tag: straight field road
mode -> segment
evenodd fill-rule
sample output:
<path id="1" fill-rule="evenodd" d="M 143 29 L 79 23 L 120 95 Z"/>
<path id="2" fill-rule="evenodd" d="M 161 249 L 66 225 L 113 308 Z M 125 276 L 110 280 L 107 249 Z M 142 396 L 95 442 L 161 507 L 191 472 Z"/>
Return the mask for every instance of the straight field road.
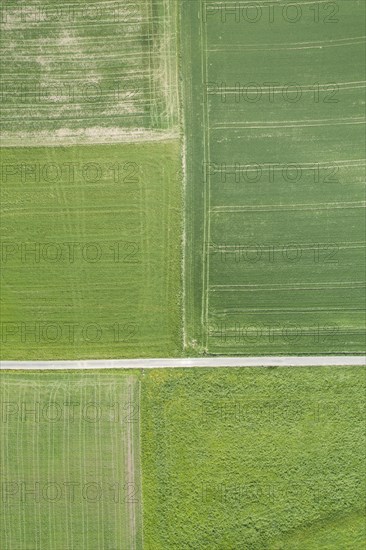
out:
<path id="1" fill-rule="evenodd" d="M 333 366 L 366 366 L 366 356 L 359 356 L 348 355 L 343 356 L 274 356 L 252 357 L 215 357 L 193 358 L 169 358 L 102 360 L 58 361 L 1 361 L 0 370 L 61 370 L 90 369 L 146 369 L 169 368 L 190 368 L 201 367 L 205 368 L 218 367 L 310 367 Z"/>

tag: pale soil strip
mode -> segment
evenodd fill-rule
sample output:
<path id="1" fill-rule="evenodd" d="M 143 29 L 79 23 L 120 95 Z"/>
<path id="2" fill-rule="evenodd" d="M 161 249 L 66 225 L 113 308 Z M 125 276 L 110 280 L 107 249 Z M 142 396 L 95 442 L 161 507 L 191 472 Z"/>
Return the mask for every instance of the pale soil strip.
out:
<path id="1" fill-rule="evenodd" d="M 308 210 L 313 211 L 335 209 L 358 208 L 365 208 L 366 204 L 365 200 L 356 202 L 338 202 L 332 203 L 294 204 L 272 205 L 249 206 L 241 205 L 232 205 L 212 207 L 211 212 L 216 213 L 239 212 L 252 212 L 285 211 L 298 210 L 303 211 Z"/>
<path id="2" fill-rule="evenodd" d="M 233 122 L 219 123 L 212 126 L 211 130 L 241 129 L 262 128 L 270 129 L 277 128 L 300 127 L 304 127 L 309 126 L 313 127 L 318 126 L 324 126 L 346 124 L 365 124 L 365 120 L 364 117 L 348 117 L 346 118 L 337 118 L 315 119 L 289 120 L 265 122 L 266 121 L 255 121 L 245 122 L 241 121 Z"/>
<path id="3" fill-rule="evenodd" d="M 101 144 L 128 143 L 161 142 L 179 139 L 179 135 L 178 131 L 156 131 L 144 129 L 138 129 L 128 130 L 116 127 L 112 128 L 107 128 L 95 127 L 91 128 L 72 130 L 67 128 L 50 131 L 43 131 L 32 134 L 25 132 L 4 133 L 2 140 L 3 147 L 17 147 L 46 146 L 48 147 L 82 145 L 87 144 L 94 145 Z"/>
<path id="4" fill-rule="evenodd" d="M 208 177 L 208 241 L 205 252 L 207 256 L 207 265 L 206 288 L 206 350 L 208 350 L 209 340 L 209 331 L 208 327 L 209 317 L 209 293 L 210 271 L 210 262 L 209 245 L 211 238 L 211 175 L 209 170 Z M 206 93 L 205 101 L 207 116 L 207 126 L 206 130 L 208 147 L 207 151 L 209 166 L 211 163 L 210 129 L 210 115 L 209 104 L 207 100 L 208 98 Z M 208 30 L 207 22 L 203 27 L 203 29 L 205 40 L 205 73 L 206 81 L 210 80 L 209 79 L 208 52 L 208 40 L 207 36 Z"/>
<path id="5" fill-rule="evenodd" d="M 48 427 L 47 450 L 46 457 L 47 455 L 47 472 L 48 480 L 52 480 L 56 479 L 55 474 L 53 458 L 54 458 L 54 448 L 55 444 L 53 426 L 52 422 L 50 422 Z M 56 524 L 54 507 L 49 499 L 47 508 L 48 510 L 47 526 L 48 530 L 48 550 L 55 550 L 55 541 Z M 52 388 L 49 394 L 48 406 L 57 400 L 56 399 L 58 387 L 58 382 Z M 25 471 L 23 464 L 22 471 Z M 24 457 L 24 453 L 22 453 L 21 457 Z"/>
<path id="6" fill-rule="evenodd" d="M 64 478 L 68 480 L 72 479 L 71 478 L 70 469 L 70 459 L 71 455 L 70 448 L 70 417 L 68 414 L 66 420 L 66 414 L 65 417 L 63 426 L 64 434 L 63 433 L 64 440 L 64 446 L 65 452 L 63 464 L 64 466 Z M 73 534 L 72 521 L 73 512 L 71 504 L 65 500 L 65 526 L 67 541 L 68 548 L 74 548 Z M 66 402 L 69 398 L 69 394 L 67 386 L 62 387 L 64 402 Z"/>
<path id="7" fill-rule="evenodd" d="M 339 250 L 342 249 L 365 249 L 365 243 L 350 242 L 348 243 L 301 243 L 301 247 L 309 251 L 316 250 L 319 246 L 328 247 L 333 247 L 337 246 Z M 214 254 L 218 252 L 224 252 L 228 254 L 236 254 L 240 251 L 240 247 L 245 249 L 246 245 L 249 248 L 259 247 L 261 245 L 258 243 L 251 243 L 242 245 L 241 243 L 233 244 L 222 244 L 216 245 L 213 243 L 209 246 L 214 250 Z M 263 244 L 264 248 L 269 245 L 268 251 L 269 249 L 271 253 L 276 252 L 280 252 L 284 250 L 284 247 L 280 247 L 276 248 L 270 245 Z"/>
<path id="8" fill-rule="evenodd" d="M 83 487 L 85 476 L 85 472 L 87 472 L 87 468 L 85 458 L 87 446 L 86 445 L 86 439 L 85 428 L 84 430 L 82 415 L 80 415 L 79 433 L 80 449 L 80 482 Z M 88 511 L 85 504 L 85 499 L 83 499 L 81 505 L 82 529 L 83 549 L 87 550 L 88 546 Z M 86 400 L 84 396 L 87 396 L 87 391 L 86 386 L 82 385 L 80 389 L 80 403 L 83 408 Z"/>
<path id="9" fill-rule="evenodd" d="M 102 483 L 102 465 L 103 461 L 101 453 L 100 440 L 100 422 L 97 422 L 95 426 L 94 433 L 94 451 L 96 459 L 95 470 L 95 476 L 99 483 Z M 103 497 L 97 503 L 95 510 L 96 514 L 95 520 L 97 528 L 97 534 L 98 548 L 102 548 L 102 545 L 104 545 L 104 533 L 103 510 Z M 99 381 L 97 378 L 94 387 L 94 398 L 97 403 L 101 404 L 100 389 Z"/>
<path id="10" fill-rule="evenodd" d="M 3 505 L 1 519 L 3 526 L 5 548 L 12 548 L 11 537 L 11 531 L 12 523 L 6 501 L 4 495 L 3 500 Z M 9 452 L 9 438 L 7 432 L 3 433 L 3 425 L 0 432 L 1 436 L 0 457 L 0 463 L 2 466 L 2 476 L 7 469 L 10 461 Z M 6 385 L 0 387 L 0 400 L 5 403 L 10 401 L 10 392 Z"/>
<path id="11" fill-rule="evenodd" d="M 208 53 L 218 53 L 216 52 L 224 53 L 239 54 L 239 53 L 243 55 L 246 51 L 249 52 L 259 51 L 263 52 L 268 51 L 282 51 L 297 50 L 318 49 L 320 50 L 324 48 L 338 47 L 347 46 L 351 46 L 365 44 L 364 40 L 356 42 L 348 42 L 329 44 L 320 45 L 316 44 L 310 46 L 292 47 L 284 47 L 257 48 L 246 46 L 248 47 L 242 47 L 238 49 L 220 48 L 212 49 L 214 48 L 208 49 Z"/>
<path id="12" fill-rule="evenodd" d="M 338 126 L 339 125 L 353 125 L 366 124 L 365 120 L 359 121 L 358 120 L 350 122 L 337 121 L 330 123 L 330 122 L 311 124 L 301 124 L 285 125 L 279 124 L 270 126 L 261 124 L 253 126 L 217 126 L 210 129 L 212 130 L 225 130 L 256 129 L 276 129 L 312 127 Z"/>
<path id="13" fill-rule="evenodd" d="M 292 91 L 290 88 L 295 88 L 304 92 L 313 92 L 318 89 L 321 91 L 330 91 L 329 88 L 336 86 L 343 90 L 364 88 L 366 85 L 366 81 L 335 82 L 334 81 L 322 84 L 311 84 L 299 85 L 293 82 L 270 86 L 269 84 L 263 86 L 269 88 L 270 93 L 279 94 L 283 94 L 284 90 Z M 251 91 L 249 87 L 254 88 L 256 85 L 252 83 L 247 84 L 238 82 L 240 86 L 226 86 L 225 83 L 217 90 L 213 89 L 206 92 L 210 95 L 238 94 L 244 87 L 246 90 L 246 95 L 257 95 L 259 91 L 255 90 Z M 261 89 L 260 85 L 258 84 L 257 88 Z"/>
<path id="14" fill-rule="evenodd" d="M 227 124 L 231 127 L 241 126 L 244 124 L 246 128 L 253 124 L 262 124 L 266 126 L 271 127 L 275 124 L 275 125 L 280 124 L 296 123 L 302 122 L 313 123 L 336 122 L 352 122 L 363 121 L 365 117 L 345 117 L 335 118 L 331 118 L 317 119 L 293 119 L 277 121 L 270 121 L 266 122 L 261 120 L 255 121 L 243 122 L 239 121 L 219 123 L 214 126 L 216 127 L 224 127 L 225 124 Z"/>
<path id="15" fill-rule="evenodd" d="M 187 150 L 188 136 L 186 119 L 183 115 L 184 110 L 183 107 L 184 104 L 189 105 L 188 100 L 185 95 L 185 79 L 184 77 L 179 80 L 179 90 L 178 99 L 180 96 L 180 122 L 182 131 L 181 134 L 181 156 L 182 178 L 182 209 L 183 213 L 182 220 L 182 244 L 181 248 L 182 252 L 181 265 L 182 297 L 182 338 L 183 350 L 188 345 L 187 322 L 187 297 L 189 293 L 188 288 L 188 283 L 189 271 L 187 262 L 189 255 L 188 251 L 193 247 L 188 238 L 188 233 L 187 206 L 189 205 L 188 192 L 188 159 Z M 178 56 L 176 57 L 180 67 L 182 75 L 184 75 L 183 65 L 181 60 L 178 61 Z M 180 12 L 179 19 L 179 23 L 182 24 L 182 15 Z"/>
<path id="16" fill-rule="evenodd" d="M 295 246 L 300 246 L 309 252 L 316 251 L 322 246 L 324 251 L 332 252 L 336 250 L 354 250 L 365 249 L 365 243 L 356 244 L 348 243 L 343 244 L 329 243 L 316 243 L 309 245 L 306 243 L 291 243 Z M 219 253 L 222 253 L 236 255 L 242 252 L 241 247 L 245 252 L 246 246 L 250 250 L 254 251 L 260 249 L 261 245 L 258 243 L 241 244 L 240 243 L 233 245 L 210 245 L 211 250 L 213 250 L 212 255 Z M 264 251 L 269 253 L 284 252 L 286 244 L 279 248 L 272 247 L 269 245 L 263 244 Z"/>
<path id="17" fill-rule="evenodd" d="M 348 327 L 349 326 L 343 326 L 342 330 L 338 331 L 338 334 L 347 335 L 357 335 L 364 332 L 363 328 L 356 328 L 352 326 Z M 217 333 L 217 327 L 210 327 L 210 336 L 214 338 Z M 281 328 L 275 327 L 270 331 L 274 334 L 281 334 L 282 330 Z M 351 355 L 352 357 L 352 352 L 344 351 L 342 350 L 338 352 L 333 351 L 333 353 L 344 354 L 341 356 Z M 316 328 L 304 327 L 305 328 L 310 328 L 309 335 L 313 335 L 318 332 Z M 228 328 L 228 334 L 234 335 L 233 334 L 235 330 L 235 327 Z M 362 355 L 353 355 L 357 357 Z M 234 350 L 234 354 L 238 355 Z M 300 353 L 306 353 L 305 351 Z M 324 333 L 324 331 L 319 331 Z M 251 331 L 252 333 L 255 331 Z"/>
<path id="18" fill-rule="evenodd" d="M 259 7 L 278 6 L 282 6 L 286 7 L 290 3 L 284 3 L 279 0 L 236 0 L 236 3 L 224 1 L 222 2 L 207 2 L 207 6 L 212 6 L 210 7 L 218 6 L 223 7 L 230 8 L 246 5 L 249 7 Z M 304 1 L 297 1 L 295 5 L 303 5 L 316 4 L 329 3 L 329 0 L 306 0 Z M 291 3 L 294 4 L 294 2 Z"/>
<path id="19" fill-rule="evenodd" d="M 304 42 L 295 42 L 271 44 L 266 43 L 260 44 L 229 44 L 225 45 L 217 44 L 213 44 L 213 47 L 209 48 L 207 52 L 243 53 L 246 51 L 272 51 L 312 49 L 320 49 L 332 47 L 337 47 L 364 44 L 366 36 L 361 36 L 359 37 L 353 37 L 331 40 Z"/>
<path id="20" fill-rule="evenodd" d="M 255 292 L 282 291 L 307 290 L 319 290 L 342 289 L 356 289 L 365 287 L 365 283 L 359 282 L 352 282 L 346 283 L 298 283 L 265 285 L 214 285 L 210 286 L 209 290 L 215 292 Z"/>
<path id="21" fill-rule="evenodd" d="M 276 162 L 272 163 L 263 163 L 258 166 L 269 168 L 275 171 L 280 171 L 287 167 L 295 166 L 300 168 L 312 170 L 315 168 L 330 168 L 334 166 L 341 167 L 363 167 L 366 165 L 365 161 L 366 159 L 346 159 L 338 161 L 336 160 L 332 161 L 312 163 L 280 163 Z M 245 164 L 244 166 L 247 171 L 257 171 L 257 166 L 255 162 L 250 164 Z M 233 169 L 237 168 L 238 163 L 236 164 L 228 164 L 224 167 L 228 169 Z M 220 168 L 216 168 L 216 172 L 220 172 Z M 253 169 L 250 167 L 254 165 Z"/>
<path id="22" fill-rule="evenodd" d="M 123 56 L 128 59 L 131 58 L 135 60 L 137 56 L 144 58 L 149 57 L 145 52 L 138 50 L 131 53 L 127 53 L 123 52 Z M 112 53 L 100 52 L 106 55 L 98 54 L 98 61 L 102 61 L 108 59 L 120 58 L 121 53 Z M 17 61 L 28 61 L 29 59 L 33 60 L 35 54 L 31 54 L 20 56 L 15 57 Z M 61 53 L 57 56 L 53 54 L 49 54 L 43 53 L 42 56 L 44 60 L 50 59 L 53 60 L 58 57 L 62 58 Z M 84 61 L 90 61 L 85 59 L 85 54 L 77 56 L 70 52 L 73 56 L 73 60 L 76 61 L 80 60 Z M 90 52 L 90 57 L 96 53 Z"/>
<path id="23" fill-rule="evenodd" d="M 114 421 L 109 423 L 110 427 L 110 444 L 111 448 L 110 450 L 111 470 L 113 478 L 113 483 L 115 483 L 114 479 L 119 478 L 118 471 L 118 466 L 115 459 L 118 455 L 116 450 L 119 449 L 120 440 L 119 442 L 119 435 L 117 432 L 117 428 L 119 425 L 114 416 Z M 122 540 L 119 540 L 119 535 L 121 532 L 121 523 L 118 518 L 118 510 L 115 502 L 114 511 L 114 520 L 115 528 L 114 532 L 115 542 L 115 546 L 117 549 L 119 542 L 122 548 Z M 107 394 L 111 402 L 115 403 L 114 385 L 112 384 L 108 387 Z M 112 509 L 111 514 L 112 516 Z"/>
<path id="24" fill-rule="evenodd" d="M 207 236 L 208 230 L 209 207 L 208 190 L 209 185 L 205 180 L 203 187 L 203 232 L 202 255 L 202 288 L 201 325 L 202 329 L 207 322 L 208 306 L 207 301 L 208 295 L 206 286 L 208 279 L 208 270 L 207 265 L 209 257 L 209 251 L 207 243 L 210 241 Z M 202 3 L 200 11 L 201 16 L 200 19 L 199 31 L 200 35 L 201 67 L 202 81 L 207 81 L 207 49 L 204 48 L 204 21 L 203 12 L 204 6 Z M 202 111 L 203 131 L 202 135 L 203 143 L 203 153 L 205 166 L 207 166 L 207 161 L 209 158 L 209 149 L 208 140 L 209 136 L 208 111 L 207 101 L 204 101 L 202 105 L 203 113 Z M 206 344 L 207 342 L 207 333 L 206 335 Z"/>
<path id="25" fill-rule="evenodd" d="M 95 360 L 65 361 L 1 361 L 0 370 L 65 370 L 110 369 L 146 369 L 169 368 L 185 368 L 238 367 L 250 367 L 281 366 L 285 367 L 330 366 L 366 366 L 366 357 L 361 355 L 352 355 L 320 356 L 270 356 L 234 357 L 218 356 L 195 358 L 163 358 L 141 359 Z"/>
<path id="26" fill-rule="evenodd" d="M 24 428 L 24 424 L 19 424 L 23 421 L 22 417 L 17 423 L 16 432 L 16 440 L 17 458 L 16 462 L 17 466 L 16 470 L 17 474 L 16 480 L 28 481 L 21 476 L 25 471 L 24 466 L 23 439 Z M 18 515 L 19 537 L 18 541 L 20 545 L 20 550 L 24 550 L 24 543 L 26 538 L 25 517 L 25 512 L 26 508 L 22 504 L 21 500 L 19 500 L 18 507 Z M 20 403 L 25 401 L 26 392 L 25 394 L 26 389 L 23 384 L 19 395 Z M 15 505 L 14 508 L 15 511 Z"/>
<path id="27" fill-rule="evenodd" d="M 144 541 L 143 518 L 143 490 L 142 467 L 141 455 L 142 443 L 142 433 L 141 410 L 141 406 L 142 402 L 141 397 L 141 379 L 138 383 L 138 437 L 137 463 L 136 464 L 139 469 L 139 490 L 140 499 L 139 508 L 140 517 L 141 539 L 141 548 L 144 549 Z"/>
<path id="28" fill-rule="evenodd" d="M 258 315 L 264 315 L 276 313 L 281 312 L 298 312 L 307 313 L 317 311 L 326 311 L 324 312 L 341 311 L 345 312 L 348 311 L 364 311 L 363 307 L 358 308 L 350 307 L 352 308 L 338 307 L 284 307 L 268 308 L 264 306 L 257 308 L 233 308 L 217 309 L 211 313 L 212 315 L 221 316 L 226 316 L 227 314 L 234 315 L 242 314 L 249 315 L 255 314 Z"/>
<path id="29" fill-rule="evenodd" d="M 205 247 L 204 252 L 204 256 L 206 269 L 206 273 L 204 273 L 205 279 L 202 290 L 205 307 L 204 315 L 205 321 L 204 326 L 208 327 L 209 311 L 209 290 L 208 290 L 210 278 L 209 273 L 209 269 L 210 259 L 209 248 L 211 229 L 211 176 L 209 171 L 208 174 L 207 189 L 205 192 L 207 195 L 207 203 L 205 200 L 205 206 L 204 217 L 206 226 L 206 216 L 207 218 L 207 240 L 204 238 Z M 208 50 L 207 29 L 207 25 L 202 15 L 201 24 L 201 36 L 202 58 L 202 69 L 206 83 L 209 79 L 208 76 L 209 72 L 208 65 Z M 207 158 L 209 165 L 211 164 L 210 145 L 210 117 L 208 105 L 208 97 L 206 92 L 204 103 L 204 125 L 205 143 L 207 147 L 205 151 L 205 166 Z M 208 350 L 209 331 L 206 328 L 205 343 L 205 349 Z"/>

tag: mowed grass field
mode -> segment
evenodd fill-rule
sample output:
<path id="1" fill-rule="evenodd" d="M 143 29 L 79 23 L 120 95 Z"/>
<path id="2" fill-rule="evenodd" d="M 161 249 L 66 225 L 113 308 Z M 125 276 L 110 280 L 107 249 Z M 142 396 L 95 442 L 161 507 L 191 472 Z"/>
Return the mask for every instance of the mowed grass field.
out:
<path id="1" fill-rule="evenodd" d="M 191 353 L 236 354 L 240 355 L 283 354 L 362 353 L 365 349 L 365 125 L 365 3 L 358 0 L 340 0 L 335 3 L 213 1 L 182 2 L 181 13 L 183 73 L 183 97 L 187 132 L 186 281 L 186 348 Z"/>
<path id="2" fill-rule="evenodd" d="M 176 33 L 177 3 L 166 0 L 141 0 L 121 2 L 106 0 L 91 0 L 57 5 L 48 1 L 39 1 L 27 6 L 15 0 L 8 0 L 2 10 L 2 127 L 4 145 L 30 145 L 70 143 L 123 141 L 125 129 L 169 129 L 178 124 L 177 95 L 177 64 Z"/>
<path id="3" fill-rule="evenodd" d="M 130 373 L 80 373 L 66 372 L 19 373 L 3 372 L 1 376 L 1 465 L 1 548 L 11 550 L 74 550 L 78 548 L 94 550 L 142 550 L 142 513 L 140 463 L 139 383 L 138 376 Z"/>
<path id="4" fill-rule="evenodd" d="M 363 548 L 365 537 L 364 395 L 366 382 L 364 368 L 326 367 L 314 369 L 165 369 L 146 372 L 143 379 L 142 406 L 142 454 L 144 509 L 144 548 L 151 550 L 180 550 L 185 549 L 216 550 L 278 550 Z"/>
<path id="5" fill-rule="evenodd" d="M 160 142 L 66 147 L 6 148 L 2 150 L 1 214 L 2 246 L 2 333 L 1 338 L 2 358 L 10 360 L 36 360 L 160 356 L 179 355 L 182 346 L 180 275 L 181 251 L 181 194 L 179 141 L 169 140 Z"/>

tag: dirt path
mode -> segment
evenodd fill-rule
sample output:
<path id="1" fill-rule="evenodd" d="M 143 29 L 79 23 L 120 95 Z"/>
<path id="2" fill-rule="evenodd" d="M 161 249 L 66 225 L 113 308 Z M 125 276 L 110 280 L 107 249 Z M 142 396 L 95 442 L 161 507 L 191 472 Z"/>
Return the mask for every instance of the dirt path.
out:
<path id="1" fill-rule="evenodd" d="M 219 367 L 269 367 L 273 366 L 284 367 L 310 367 L 333 366 L 366 366 L 366 357 L 361 355 L 346 355 L 342 356 L 274 356 L 252 357 L 226 357 L 220 356 L 196 358 L 162 358 L 140 359 L 100 360 L 58 361 L 0 361 L 0 370 L 64 370 L 99 369 L 139 369 L 174 368 L 195 368 L 200 367 L 204 368 Z"/>

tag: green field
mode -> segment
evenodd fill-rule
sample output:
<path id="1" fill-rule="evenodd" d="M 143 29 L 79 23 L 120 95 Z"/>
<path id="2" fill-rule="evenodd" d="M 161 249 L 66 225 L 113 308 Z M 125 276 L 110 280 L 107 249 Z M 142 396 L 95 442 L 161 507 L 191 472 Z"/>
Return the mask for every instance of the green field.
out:
<path id="1" fill-rule="evenodd" d="M 362 549 L 365 541 L 365 434 L 364 430 L 366 378 L 364 368 L 326 368 L 306 369 L 167 369 L 146 372 L 143 379 L 141 408 L 142 418 L 142 456 L 144 508 L 144 547 L 148 550 L 271 550 Z"/>
<path id="2" fill-rule="evenodd" d="M 2 409 L 1 429 L 1 548 L 8 550 L 99 550 L 103 548 L 110 550 L 140 550 L 142 546 L 142 508 L 141 504 L 139 382 L 138 376 L 128 373 L 64 373 L 2 373 L 1 398 Z"/>
<path id="3" fill-rule="evenodd" d="M 0 550 L 362 550 L 366 543 L 365 369 L 360 367 L 264 368 L 153 368 L 165 357 L 239 356 L 328 355 L 360 355 L 366 351 L 366 216 L 365 174 L 366 0 L 79 0 L 72 2 L 5 0 L 0 10 L 2 139 L 0 174 L 1 285 L 0 358 L 6 361 L 50 361 L 46 371 L 0 370 L 0 524 Z M 84 370 L 86 360 L 156 358 L 143 370 Z M 78 360 L 77 370 L 52 370 L 56 360 Z"/>
<path id="4" fill-rule="evenodd" d="M 142 371 L 46 372 L 2 372 L 1 377 L 1 450 L 2 548 L 9 550 L 72 550 L 79 548 L 118 550 L 240 550 L 361 549 L 366 535 L 364 494 L 365 490 L 364 430 L 366 377 L 364 369 L 353 367 L 320 367 L 316 368 L 216 369 L 155 369 Z"/>
<path id="5" fill-rule="evenodd" d="M 358 354 L 366 351 L 364 310 L 366 306 L 365 204 L 365 4 L 360 0 L 340 0 L 336 2 L 260 2 L 148 0 L 120 3 L 92 0 L 59 7 L 43 1 L 27 8 L 12 0 L 3 8 L 3 131 L 2 200 L 4 309 L 2 335 L 4 359 L 42 359 L 221 354 L 226 355 Z M 58 261 L 58 252 L 69 254 L 74 245 L 96 255 L 96 259 Z M 41 245 L 34 262 L 29 247 Z M 181 157 L 185 165 L 181 176 Z"/>
<path id="6" fill-rule="evenodd" d="M 10 0 L 2 9 L 2 158 L 1 173 L 2 357 L 11 360 L 73 359 L 179 355 L 182 349 L 181 274 L 182 181 L 179 124 L 177 38 L 178 4 L 165 0 L 140 0 L 136 2 L 85 1 L 57 6 L 49 2 L 37 2 L 29 6 Z"/>
<path id="7" fill-rule="evenodd" d="M 177 64 L 176 33 L 177 3 L 164 0 L 139 0 L 132 2 L 112 2 L 108 0 L 85 0 L 57 5 L 48 1 L 37 1 L 27 6 L 15 0 L 7 0 L 2 10 L 2 128 L 4 145 L 24 145 L 116 142 L 125 141 L 125 130 L 146 129 L 170 129 L 178 125 L 177 96 Z"/>
<path id="8" fill-rule="evenodd" d="M 162 142 L 45 148 L 5 148 L 2 152 L 1 221 L 2 243 L 2 319 L 1 354 L 4 359 L 24 360 L 132 357 L 178 355 L 181 349 L 181 298 L 180 294 L 181 228 L 181 194 L 179 141 L 172 140 Z"/>
<path id="9" fill-rule="evenodd" d="M 365 350 L 365 126 L 365 3 L 359 0 L 341 0 L 337 2 L 212 2 L 183 2 L 181 11 L 184 109 L 187 135 L 186 172 L 187 176 L 186 229 L 186 349 L 191 353 L 254 355 L 268 354 L 361 353 Z"/>

